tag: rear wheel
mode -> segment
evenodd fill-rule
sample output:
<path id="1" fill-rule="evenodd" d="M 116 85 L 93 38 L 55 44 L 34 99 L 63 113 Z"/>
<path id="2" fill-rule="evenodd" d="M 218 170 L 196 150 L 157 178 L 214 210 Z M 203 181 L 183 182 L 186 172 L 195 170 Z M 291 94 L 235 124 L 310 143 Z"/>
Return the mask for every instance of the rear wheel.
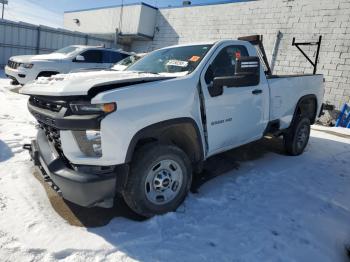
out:
<path id="1" fill-rule="evenodd" d="M 305 148 L 308 143 L 310 135 L 310 121 L 309 119 L 304 117 L 305 118 L 298 118 L 298 120 L 294 122 L 288 131 L 284 136 L 284 142 L 285 148 L 288 154 L 294 156 L 302 154 Z"/>
<path id="2" fill-rule="evenodd" d="M 146 217 L 150 217 L 157 214 L 161 214 L 175 210 L 183 202 L 190 188 L 192 177 L 191 163 L 187 155 L 180 149 L 173 145 L 165 145 L 154 143 L 138 149 L 133 159 L 130 172 L 125 190 L 123 190 L 123 196 L 125 201 L 132 210 L 141 215 Z"/>

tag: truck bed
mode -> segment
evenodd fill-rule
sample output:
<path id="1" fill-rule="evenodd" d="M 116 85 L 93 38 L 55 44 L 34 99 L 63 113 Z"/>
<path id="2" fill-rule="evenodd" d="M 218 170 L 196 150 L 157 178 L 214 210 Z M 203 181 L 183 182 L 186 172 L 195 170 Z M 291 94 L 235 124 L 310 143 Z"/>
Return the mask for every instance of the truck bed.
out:
<path id="1" fill-rule="evenodd" d="M 270 88 L 270 120 L 280 120 L 280 129 L 288 128 L 292 120 L 296 105 L 301 97 L 309 95 L 314 95 L 317 99 L 317 101 L 322 101 L 324 91 L 323 84 L 323 75 L 295 75 L 285 76 L 277 75 L 267 76 L 267 80 Z M 317 106 L 317 114 L 321 107 L 321 102 Z"/>

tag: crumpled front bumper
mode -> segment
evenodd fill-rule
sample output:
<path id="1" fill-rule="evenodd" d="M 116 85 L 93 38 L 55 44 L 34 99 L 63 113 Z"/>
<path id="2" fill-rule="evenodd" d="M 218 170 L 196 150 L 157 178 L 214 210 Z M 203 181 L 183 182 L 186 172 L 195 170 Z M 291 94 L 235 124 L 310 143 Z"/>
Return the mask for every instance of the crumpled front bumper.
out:
<path id="1" fill-rule="evenodd" d="M 114 170 L 108 173 L 98 174 L 80 172 L 73 169 L 68 166 L 62 156 L 59 155 L 52 144 L 48 140 L 43 130 L 38 130 L 37 139 L 32 141 L 31 145 L 25 145 L 24 148 L 29 150 L 32 159 L 35 165 L 39 167 L 44 178 L 50 185 L 54 189 L 65 199 L 78 205 L 86 207 L 99 206 L 108 208 L 113 206 L 113 202 L 116 190 L 116 173 Z"/>

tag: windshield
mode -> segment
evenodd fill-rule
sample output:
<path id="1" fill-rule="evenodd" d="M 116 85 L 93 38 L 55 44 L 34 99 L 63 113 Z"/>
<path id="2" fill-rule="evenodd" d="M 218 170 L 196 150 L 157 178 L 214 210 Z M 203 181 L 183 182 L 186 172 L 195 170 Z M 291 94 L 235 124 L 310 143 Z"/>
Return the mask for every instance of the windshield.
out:
<path id="1" fill-rule="evenodd" d="M 126 71 L 134 71 L 154 73 L 176 73 L 183 72 L 190 73 L 195 69 L 206 54 L 208 52 L 212 45 L 194 45 L 192 46 L 188 46 L 176 47 L 158 50 L 151 53 L 135 63 L 126 69 Z"/>
<path id="2" fill-rule="evenodd" d="M 141 58 L 138 56 L 133 55 L 131 56 L 130 56 L 122 60 L 115 65 L 119 65 L 128 66 L 133 63 L 134 63 Z"/>
<path id="3" fill-rule="evenodd" d="M 61 49 L 55 51 L 52 53 L 68 54 L 75 52 L 79 47 L 75 46 L 68 46 L 66 47 L 65 47 Z"/>

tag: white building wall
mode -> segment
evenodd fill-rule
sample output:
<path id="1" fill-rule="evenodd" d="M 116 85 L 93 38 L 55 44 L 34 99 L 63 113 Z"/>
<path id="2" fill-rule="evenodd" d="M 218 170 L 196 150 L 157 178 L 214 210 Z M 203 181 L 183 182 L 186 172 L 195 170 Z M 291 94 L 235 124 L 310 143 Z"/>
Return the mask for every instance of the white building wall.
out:
<path id="1" fill-rule="evenodd" d="M 139 34 L 141 34 L 147 36 L 154 36 L 154 33 L 156 22 L 158 10 L 147 7 L 148 6 L 141 5 L 140 17 L 139 21 L 138 30 Z"/>
<path id="2" fill-rule="evenodd" d="M 104 9 L 92 10 L 77 12 L 71 12 L 73 13 L 68 12 L 64 13 L 64 27 L 70 30 L 99 35 L 110 35 L 116 32 L 117 27 L 118 28 L 120 13 L 120 8 L 108 8 Z M 80 22 L 78 25 L 75 21 L 77 18 Z"/>
<path id="3" fill-rule="evenodd" d="M 109 36 L 110 38 L 114 39 L 117 31 L 125 35 L 137 35 L 141 34 L 149 37 L 153 37 L 156 19 L 155 21 L 157 9 L 141 4 L 136 5 L 130 5 L 122 7 L 118 6 L 114 7 L 96 9 L 68 12 L 64 12 L 64 27 L 70 30 L 97 35 Z M 79 19 L 79 23 L 75 23 L 75 19 Z"/>
<path id="4" fill-rule="evenodd" d="M 157 16 L 155 35 L 153 41 L 137 41 L 133 42 L 131 50 L 143 52 L 174 44 L 208 40 L 231 39 L 247 35 L 260 34 L 264 35 L 264 43 L 268 56 L 271 56 L 277 33 L 279 29 L 283 34 L 275 66 L 275 74 L 287 74 L 312 73 L 312 67 L 296 48 L 292 46 L 292 38 L 296 37 L 297 41 L 318 41 L 319 34 L 323 36 L 319 62 L 318 73 L 325 74 L 326 84 L 325 100 L 340 108 L 343 103 L 350 101 L 350 0 L 261 0 L 259 1 L 213 5 L 160 9 Z M 308 52 L 311 56 L 315 56 L 314 48 Z"/>

